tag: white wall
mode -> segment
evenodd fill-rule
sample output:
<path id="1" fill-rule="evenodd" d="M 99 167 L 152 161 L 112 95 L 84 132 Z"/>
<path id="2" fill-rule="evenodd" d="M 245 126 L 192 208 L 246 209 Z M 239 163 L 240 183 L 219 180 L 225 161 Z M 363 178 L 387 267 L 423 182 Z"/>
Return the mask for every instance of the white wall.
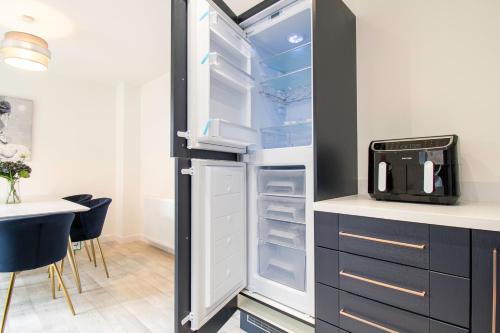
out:
<path id="1" fill-rule="evenodd" d="M 0 64 L 0 95 L 12 96 L 34 100 L 33 139 L 33 155 L 30 164 L 33 170 L 31 178 L 21 181 L 21 197 L 36 196 L 53 196 L 60 197 L 73 194 L 90 193 L 97 197 L 115 197 L 115 157 L 114 89 L 112 85 L 54 77 L 49 71 L 44 73 L 35 73 L 16 70 Z M 109 217 L 103 234 L 114 234 L 114 210 L 112 205 Z"/>
<path id="2" fill-rule="evenodd" d="M 170 119 L 171 115 L 170 110 L 170 73 L 166 73 L 156 79 L 145 84 L 141 88 L 141 149 L 142 187 L 143 195 L 155 197 L 174 198 L 174 161 L 170 156 Z"/>
<path id="3" fill-rule="evenodd" d="M 115 111 L 116 133 L 116 149 L 115 153 L 116 163 L 116 186 L 117 226 L 115 235 L 117 240 L 122 241 L 136 240 L 142 238 L 140 191 L 141 176 L 140 163 L 140 141 L 141 137 L 140 114 L 140 88 L 126 83 L 119 83 L 116 88 L 116 107 Z"/>
<path id="4" fill-rule="evenodd" d="M 25 72 L 0 65 L 0 95 L 13 96 L 34 100 L 33 138 L 32 177 L 21 182 L 21 195 L 25 197 L 41 196 L 58 197 L 81 193 L 90 193 L 97 197 L 111 197 L 113 201 L 103 235 L 105 239 L 123 241 L 145 239 L 172 251 L 174 247 L 174 161 L 170 156 L 170 73 L 166 74 L 140 87 L 122 83 L 112 85 L 59 77 L 50 72 L 40 73 Z"/>
<path id="5" fill-rule="evenodd" d="M 361 0 L 344 0 L 358 17 L 358 88 L 359 178 L 365 180 L 367 176 L 367 148 L 370 140 L 414 136 L 420 136 L 455 133 L 460 136 L 460 160 L 464 199 L 500 199 L 500 141 L 497 134 L 500 121 L 500 104 L 498 80 L 500 76 L 500 45 L 499 41 L 500 23 L 498 16 L 500 9 L 500 0 L 471 1 L 467 0 L 414 1 L 384 0 L 371 1 Z"/>
<path id="6" fill-rule="evenodd" d="M 141 86 L 141 191 L 143 234 L 145 239 L 171 251 L 174 249 L 174 197 L 175 175 L 174 159 L 170 157 L 170 73 L 166 73 L 158 78 Z"/>

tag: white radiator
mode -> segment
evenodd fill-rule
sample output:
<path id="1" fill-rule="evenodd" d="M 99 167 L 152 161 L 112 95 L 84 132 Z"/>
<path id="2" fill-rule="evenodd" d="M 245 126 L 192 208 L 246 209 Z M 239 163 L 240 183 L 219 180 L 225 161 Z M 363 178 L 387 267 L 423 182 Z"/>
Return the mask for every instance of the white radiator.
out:
<path id="1" fill-rule="evenodd" d="M 175 246 L 175 209 L 174 205 L 175 203 L 174 199 L 147 197 L 144 200 L 143 212 L 144 230 L 144 236 L 145 240 L 161 248 L 173 253 Z"/>

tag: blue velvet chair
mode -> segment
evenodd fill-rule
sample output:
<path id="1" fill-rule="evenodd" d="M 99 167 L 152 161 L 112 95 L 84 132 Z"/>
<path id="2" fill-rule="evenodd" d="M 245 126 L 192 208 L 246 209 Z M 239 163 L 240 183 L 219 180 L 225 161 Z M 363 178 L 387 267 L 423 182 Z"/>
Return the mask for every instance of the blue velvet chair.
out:
<path id="1" fill-rule="evenodd" d="M 74 219 L 74 213 L 66 213 L 46 216 L 6 220 L 0 221 L 0 272 L 5 273 L 11 273 L 10 284 L 8 290 L 2 321 L 1 329 L 1 333 L 5 330 L 6 322 L 16 276 L 19 272 L 35 269 L 46 266 L 49 266 L 52 290 L 52 297 L 55 298 L 55 294 L 54 275 L 56 275 L 60 285 L 62 286 L 67 303 L 73 315 L 75 315 L 75 311 L 59 270 L 56 263 L 65 257 L 68 247 L 68 242 L 71 226 Z"/>
<path id="2" fill-rule="evenodd" d="M 91 200 L 82 204 L 90 208 L 90 210 L 85 212 L 77 213 L 73 224 L 70 233 L 71 240 L 74 242 L 83 242 L 90 241 L 92 254 L 93 258 L 94 266 L 97 267 L 97 263 L 95 254 L 95 250 L 93 240 L 96 240 L 101 256 L 107 277 L 109 278 L 109 274 L 105 259 L 99 239 L 101 235 L 104 224 L 109 206 L 111 204 L 112 200 L 108 198 L 100 198 Z"/>
<path id="3" fill-rule="evenodd" d="M 68 252 L 69 261 L 74 274 L 75 280 L 79 294 L 82 292 L 81 283 L 79 279 L 79 275 L 78 270 L 74 257 L 74 252 Z M 76 194 L 78 195 L 73 195 L 65 197 L 63 199 L 79 204 L 83 205 L 91 200 L 93 196 L 90 194 Z M 88 247 L 86 242 L 83 242 L 84 247 L 87 255 L 90 262 L 92 261 Z M 62 274 L 64 267 L 64 258 L 61 262 L 61 267 L 60 269 Z"/>
<path id="4" fill-rule="evenodd" d="M 84 203 L 89 201 L 92 199 L 92 195 L 90 194 L 77 194 L 79 195 L 75 195 L 64 197 L 63 199 L 76 203 L 80 204 L 84 204 Z"/>

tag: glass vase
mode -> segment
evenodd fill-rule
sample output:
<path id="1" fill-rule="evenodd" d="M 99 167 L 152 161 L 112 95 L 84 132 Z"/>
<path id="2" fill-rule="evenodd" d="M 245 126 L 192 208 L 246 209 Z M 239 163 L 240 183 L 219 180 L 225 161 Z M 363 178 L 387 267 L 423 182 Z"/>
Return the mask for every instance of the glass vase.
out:
<path id="1" fill-rule="evenodd" d="M 19 186 L 19 180 L 11 180 L 13 181 L 8 181 L 8 185 L 7 187 L 8 191 L 7 195 L 6 204 L 16 204 L 21 203 L 20 193 Z"/>

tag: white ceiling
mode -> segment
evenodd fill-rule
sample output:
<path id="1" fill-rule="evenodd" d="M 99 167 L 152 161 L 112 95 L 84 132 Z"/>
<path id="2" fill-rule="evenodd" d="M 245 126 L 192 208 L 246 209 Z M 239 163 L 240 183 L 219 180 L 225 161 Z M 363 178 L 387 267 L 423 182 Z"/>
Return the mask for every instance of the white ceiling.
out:
<path id="1" fill-rule="evenodd" d="M 0 34 L 10 30 L 18 30 L 33 33 L 47 39 L 53 55 L 49 71 L 54 74 L 112 83 L 123 81 L 133 84 L 141 84 L 169 71 L 170 59 L 170 0 L 21 0 L 0 0 Z M 35 22 L 30 24 L 24 23 L 21 18 L 23 14 L 35 17 Z M 0 66 L 6 66 L 3 62 Z"/>

